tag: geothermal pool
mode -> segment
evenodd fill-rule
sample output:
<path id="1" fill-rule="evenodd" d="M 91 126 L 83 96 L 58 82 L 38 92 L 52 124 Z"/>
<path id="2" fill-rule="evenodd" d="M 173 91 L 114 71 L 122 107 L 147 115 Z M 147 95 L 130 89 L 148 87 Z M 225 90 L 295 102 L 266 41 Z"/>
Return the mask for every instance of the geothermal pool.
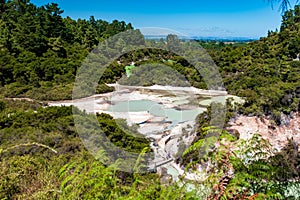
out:
<path id="1" fill-rule="evenodd" d="M 162 118 L 162 122 L 171 122 L 172 126 L 176 126 L 179 122 L 180 123 L 188 121 L 194 121 L 197 116 L 198 115 L 206 110 L 206 108 L 204 107 L 199 107 L 191 109 L 184 109 L 168 108 L 163 105 L 163 104 L 155 102 L 156 101 L 146 100 L 134 100 L 130 101 L 123 101 L 110 105 L 107 111 L 112 112 L 121 112 L 125 113 L 136 112 L 146 112 L 156 117 L 160 117 Z"/>

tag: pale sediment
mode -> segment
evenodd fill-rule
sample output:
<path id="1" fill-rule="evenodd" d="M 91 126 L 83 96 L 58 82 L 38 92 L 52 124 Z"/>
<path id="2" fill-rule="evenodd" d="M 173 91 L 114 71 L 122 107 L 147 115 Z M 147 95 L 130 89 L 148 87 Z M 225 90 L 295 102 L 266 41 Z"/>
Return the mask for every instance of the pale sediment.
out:
<path id="1" fill-rule="evenodd" d="M 105 113 L 109 114 L 115 118 L 121 118 L 126 120 L 129 125 L 138 124 L 139 128 L 138 131 L 147 137 L 152 139 L 151 147 L 154 151 L 156 161 L 161 162 L 161 161 L 173 159 L 173 161 L 157 168 L 158 172 L 162 173 L 164 172 L 172 176 L 173 180 L 178 180 L 179 176 L 184 176 L 188 179 L 193 180 L 199 180 L 197 173 L 191 172 L 186 172 L 174 161 L 178 155 L 179 151 L 189 147 L 196 136 L 192 132 L 195 125 L 195 119 L 190 119 L 186 121 L 179 122 L 175 122 L 165 116 L 155 116 L 148 111 L 132 112 L 116 112 L 108 108 L 121 102 L 128 102 L 144 100 L 155 102 L 164 109 L 174 109 L 180 112 L 198 109 L 198 114 L 206 110 L 205 106 L 200 107 L 200 102 L 208 98 L 214 97 L 213 101 L 218 100 L 218 102 L 223 103 L 228 96 L 226 91 L 212 91 L 202 90 L 192 87 L 182 87 L 160 86 L 156 85 L 148 87 L 143 87 L 121 86 L 117 84 L 109 85 L 110 86 L 114 86 L 117 90 L 111 93 L 96 95 L 89 97 L 71 101 L 49 102 L 49 106 L 73 105 L 89 113 Z M 212 100 L 203 103 L 206 107 Z M 191 112 L 187 112 L 188 116 Z"/>
<path id="2" fill-rule="evenodd" d="M 248 139 L 255 133 L 261 134 L 263 138 L 268 140 L 274 148 L 279 150 L 283 148 L 287 144 L 288 138 L 293 138 L 300 146 L 300 117 L 299 113 L 293 113 L 289 118 L 287 123 L 280 126 L 277 125 L 269 119 L 265 117 L 264 118 L 243 116 L 238 116 L 234 121 L 229 123 L 229 127 L 227 129 L 230 131 L 238 131 L 241 139 Z"/>

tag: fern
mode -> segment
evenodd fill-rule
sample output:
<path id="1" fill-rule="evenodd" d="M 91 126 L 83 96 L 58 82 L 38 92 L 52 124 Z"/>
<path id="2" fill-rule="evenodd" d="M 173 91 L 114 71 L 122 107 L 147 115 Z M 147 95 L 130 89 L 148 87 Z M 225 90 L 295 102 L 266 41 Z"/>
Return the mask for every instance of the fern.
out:
<path id="1" fill-rule="evenodd" d="M 184 157 L 192 152 L 196 151 L 197 150 L 201 147 L 203 146 L 204 139 L 201 139 L 199 140 L 185 150 L 182 155 Z"/>
<path id="2" fill-rule="evenodd" d="M 139 173 L 142 172 L 141 169 L 146 167 L 145 164 L 142 163 L 145 162 L 144 158 L 145 154 L 149 151 L 149 148 L 147 147 L 145 147 L 141 152 L 138 157 L 138 159 L 137 159 L 134 167 L 134 171 L 135 173 Z"/>

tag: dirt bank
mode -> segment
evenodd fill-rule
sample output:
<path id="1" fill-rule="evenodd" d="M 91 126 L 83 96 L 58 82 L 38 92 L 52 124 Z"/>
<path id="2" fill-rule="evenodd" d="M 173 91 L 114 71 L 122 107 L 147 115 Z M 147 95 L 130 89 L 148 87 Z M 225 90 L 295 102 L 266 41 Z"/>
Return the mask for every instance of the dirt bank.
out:
<path id="1" fill-rule="evenodd" d="M 300 113 L 295 113 L 290 116 L 284 116 L 286 123 L 283 125 L 279 126 L 275 124 L 269 119 L 265 117 L 263 118 L 255 117 L 239 116 L 233 121 L 229 123 L 227 130 L 232 131 L 237 130 L 240 134 L 240 139 L 247 139 L 251 137 L 253 133 L 259 133 L 273 145 L 277 149 L 281 149 L 287 142 L 287 138 L 293 138 L 300 145 Z"/>

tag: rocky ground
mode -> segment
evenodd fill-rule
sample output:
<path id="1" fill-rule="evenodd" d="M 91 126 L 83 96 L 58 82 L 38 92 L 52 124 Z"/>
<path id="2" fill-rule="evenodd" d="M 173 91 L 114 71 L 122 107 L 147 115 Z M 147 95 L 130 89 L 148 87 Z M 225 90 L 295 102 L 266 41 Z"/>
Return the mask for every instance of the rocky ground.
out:
<path id="1" fill-rule="evenodd" d="M 293 138 L 300 145 L 300 113 L 295 113 L 288 116 L 282 114 L 281 119 L 282 125 L 278 126 L 271 120 L 265 117 L 263 118 L 256 117 L 240 116 L 236 117 L 236 119 L 229 122 L 229 127 L 228 125 L 227 130 L 232 131 L 238 131 L 241 139 L 247 139 L 251 137 L 255 133 L 259 133 L 273 145 L 273 147 L 279 150 L 287 143 L 287 138 Z"/>

